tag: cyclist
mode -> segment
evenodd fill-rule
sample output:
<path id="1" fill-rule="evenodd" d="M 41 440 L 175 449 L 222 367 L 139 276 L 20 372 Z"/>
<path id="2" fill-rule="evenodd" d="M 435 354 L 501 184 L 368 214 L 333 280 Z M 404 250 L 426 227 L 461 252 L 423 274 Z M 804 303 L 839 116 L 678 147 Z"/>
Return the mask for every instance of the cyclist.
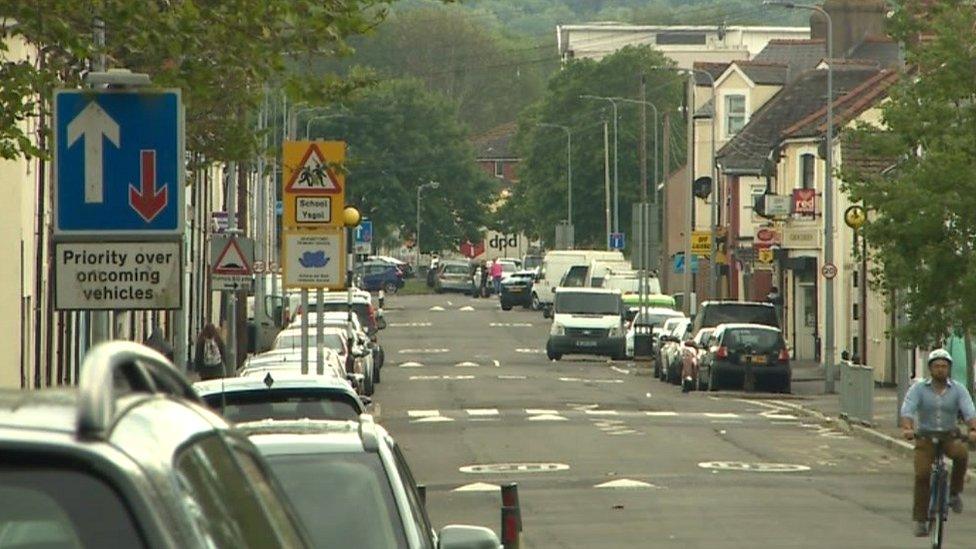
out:
<path id="1" fill-rule="evenodd" d="M 916 382 L 908 390 L 900 411 L 900 423 L 903 436 L 906 440 L 914 440 L 916 427 L 919 431 L 948 432 L 956 429 L 958 416 L 961 415 L 969 427 L 968 439 L 976 443 L 976 408 L 968 391 L 964 385 L 951 380 L 950 373 L 953 361 L 951 355 L 942 348 L 930 352 L 927 361 L 930 377 Z M 929 438 L 916 439 L 914 467 L 915 476 L 913 517 L 915 536 L 922 537 L 928 535 L 928 509 L 930 489 L 930 473 L 935 457 L 935 446 Z M 946 455 L 953 461 L 950 489 L 949 507 L 956 513 L 961 513 L 963 506 L 960 494 L 963 489 L 968 458 L 968 448 L 956 438 L 949 438 L 944 445 Z M 913 420 L 918 415 L 918 426 Z"/>

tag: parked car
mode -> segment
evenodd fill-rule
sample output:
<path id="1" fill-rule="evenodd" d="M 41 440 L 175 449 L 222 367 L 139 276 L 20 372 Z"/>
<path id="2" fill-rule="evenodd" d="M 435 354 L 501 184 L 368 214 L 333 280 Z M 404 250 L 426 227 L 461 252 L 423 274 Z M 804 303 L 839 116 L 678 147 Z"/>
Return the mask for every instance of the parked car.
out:
<path id="1" fill-rule="evenodd" d="M 373 262 L 382 262 L 394 266 L 403 274 L 404 278 L 412 278 L 415 274 L 413 266 L 409 263 L 394 257 L 381 255 L 368 257 L 368 261 Z"/>
<path id="2" fill-rule="evenodd" d="M 201 381 L 194 384 L 193 388 L 209 407 L 227 419 L 236 423 L 272 419 L 277 420 L 308 419 L 347 420 L 358 421 L 360 415 L 366 412 L 366 405 L 347 382 L 328 376 L 306 375 L 283 372 L 267 372 L 266 374 L 216 380 Z"/>
<path id="3" fill-rule="evenodd" d="M 683 313 L 665 308 L 646 308 L 642 313 L 638 308 L 633 319 L 628 325 L 626 342 L 627 356 L 633 359 L 634 355 L 634 339 L 639 330 L 647 330 L 652 336 L 652 356 L 655 348 L 655 342 L 654 333 L 660 334 L 663 329 L 665 321 L 672 318 L 684 318 Z"/>
<path id="4" fill-rule="evenodd" d="M 771 381 L 777 391 L 787 393 L 791 391 L 791 373 L 790 356 L 781 331 L 777 328 L 759 324 L 747 324 L 731 323 L 717 326 L 710 348 L 706 350 L 699 366 L 699 380 L 705 381 L 699 386 L 713 391 L 727 385 L 751 389 L 760 381 Z M 746 387 L 747 381 L 752 376 L 753 387 Z"/>
<path id="5" fill-rule="evenodd" d="M 311 547 L 290 504 L 253 443 L 204 405 L 186 380 L 162 355 L 134 342 L 105 342 L 89 350 L 81 366 L 77 390 L 64 388 L 36 391 L 0 390 L 0 524 L 2 546 L 25 548 L 70 547 L 117 547 L 181 549 L 194 547 L 274 548 Z"/>
<path id="6" fill-rule="evenodd" d="M 379 341 L 378 332 L 386 328 L 386 322 L 381 309 L 374 306 L 370 292 L 359 289 L 353 289 L 352 309 L 359 322 L 372 342 L 371 346 L 375 365 L 379 368 L 383 367 L 385 360 L 384 350 Z M 347 291 L 337 291 L 335 292 L 325 292 L 321 304 L 316 300 L 309 305 L 310 312 L 337 313 L 348 312 L 350 302 Z"/>
<path id="7" fill-rule="evenodd" d="M 558 288 L 556 292 L 553 313 L 553 319 L 546 348 L 547 355 L 550 360 L 560 360 L 564 354 L 584 354 L 609 356 L 617 360 L 625 358 L 625 312 L 619 291 L 594 288 Z"/>
<path id="8" fill-rule="evenodd" d="M 501 284 L 502 289 L 499 298 L 502 309 L 507 311 L 512 309 L 513 306 L 520 305 L 526 308 L 532 308 L 532 287 L 535 275 L 534 271 L 519 271 L 510 274 L 506 277 L 502 279 Z"/>
<path id="9" fill-rule="evenodd" d="M 301 349 L 280 349 L 248 357 L 237 374 L 241 376 L 253 375 L 257 372 L 296 370 L 300 372 L 301 366 Z M 317 371 L 317 351 L 314 347 L 309 349 L 308 359 L 309 365 L 309 373 L 328 376 L 343 380 L 350 380 L 342 356 L 332 348 L 323 347 L 323 371 Z"/>
<path id="10" fill-rule="evenodd" d="M 692 337 L 691 331 L 692 319 L 684 318 L 676 322 L 670 334 L 664 334 L 659 337 L 660 343 L 654 370 L 655 376 L 662 381 L 676 381 L 680 369 L 681 345 Z"/>
<path id="11" fill-rule="evenodd" d="M 697 314 L 695 315 L 692 332 L 696 333 L 703 328 L 708 327 L 714 328 L 721 324 L 730 323 L 740 323 L 761 324 L 779 329 L 779 324 L 775 308 L 772 304 L 761 302 L 727 301 L 707 301 L 700 304 Z"/>
<path id="12" fill-rule="evenodd" d="M 347 311 L 328 311 L 320 313 L 314 312 L 308 314 L 309 331 L 317 330 L 318 318 L 322 318 L 323 327 L 330 328 L 343 328 L 346 332 L 346 337 L 352 339 L 355 344 L 370 350 L 373 363 L 373 381 L 378 384 L 381 380 L 380 367 L 377 363 L 377 357 L 382 357 L 382 350 L 375 336 L 371 338 L 367 336 L 365 328 L 360 324 L 359 317 L 355 314 L 350 316 Z M 290 329 L 301 329 L 300 323 L 291 325 Z"/>
<path id="13" fill-rule="evenodd" d="M 441 262 L 438 268 L 438 274 L 435 283 L 435 292 L 440 293 L 448 291 L 460 292 L 466 294 L 472 294 L 474 290 L 471 277 L 471 270 L 468 263 L 464 261 L 456 261 L 446 260 Z"/>
<path id="14" fill-rule="evenodd" d="M 385 292 L 395 294 L 398 290 L 404 286 L 405 273 L 396 266 L 389 263 L 378 261 L 372 261 L 370 262 L 360 263 L 355 266 L 355 274 L 357 285 L 362 288 L 368 291 L 375 291 L 384 290 Z"/>
<path id="15" fill-rule="evenodd" d="M 347 327 L 328 327 L 323 330 L 323 346 L 332 349 L 338 353 L 346 367 L 347 372 L 363 375 L 362 392 L 367 396 L 371 396 L 374 390 L 375 376 L 373 369 L 374 365 L 371 350 L 360 342 L 354 340 L 352 348 L 349 348 L 347 341 Z M 287 350 L 300 351 L 302 345 L 300 328 L 290 328 L 279 333 L 274 345 L 274 350 Z M 309 354 L 313 357 L 318 342 L 316 330 L 310 329 L 308 335 Z"/>
<path id="16" fill-rule="evenodd" d="M 415 549 L 500 549 L 498 538 L 490 529 L 471 526 L 447 526 L 435 533 L 411 471 L 398 445 L 384 429 L 372 422 L 371 416 L 363 416 L 360 421 L 314 421 L 268 422 L 240 425 L 264 456 L 280 481 L 317 547 L 330 548 L 384 549 L 393 547 Z"/>

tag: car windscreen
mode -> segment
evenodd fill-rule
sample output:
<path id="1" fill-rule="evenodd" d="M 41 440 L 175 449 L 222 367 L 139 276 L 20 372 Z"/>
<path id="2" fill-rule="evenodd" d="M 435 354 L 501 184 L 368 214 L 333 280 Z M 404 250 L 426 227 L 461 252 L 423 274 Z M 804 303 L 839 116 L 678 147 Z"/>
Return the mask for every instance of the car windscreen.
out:
<path id="1" fill-rule="evenodd" d="M 663 326 L 667 319 L 683 316 L 679 313 L 675 312 L 671 314 L 667 313 L 647 313 L 639 316 L 639 317 L 635 324 L 642 325 L 651 325 L 659 327 Z"/>
<path id="2" fill-rule="evenodd" d="M 442 271 L 444 274 L 455 275 L 466 275 L 469 273 L 469 269 L 466 265 L 449 264 L 445 265 Z"/>
<path id="3" fill-rule="evenodd" d="M 275 349 L 301 349 L 301 335 L 298 333 L 283 334 L 276 340 Z M 323 346 L 335 350 L 341 354 L 344 353 L 345 345 L 343 338 L 338 333 L 325 333 L 323 336 Z M 310 327 L 308 337 L 308 344 L 310 348 L 317 345 L 316 331 Z"/>
<path id="4" fill-rule="evenodd" d="M 541 256 L 526 256 L 523 261 L 522 268 L 526 270 L 534 269 L 542 265 L 543 259 Z"/>
<path id="5" fill-rule="evenodd" d="M 331 548 L 383 549 L 408 546 L 393 496 L 391 487 L 377 453 L 355 452 L 266 456 L 272 470 L 288 496 L 316 547 Z"/>
<path id="6" fill-rule="evenodd" d="M 555 299 L 554 309 L 556 313 L 567 314 L 583 314 L 616 315 L 622 314 L 622 303 L 619 294 L 579 292 L 557 292 Z"/>
<path id="7" fill-rule="evenodd" d="M 722 338 L 722 344 L 730 349 L 737 350 L 745 350 L 769 352 L 778 351 L 784 346 L 781 335 L 778 331 L 756 328 L 736 328 L 734 329 L 727 329 Z"/>
<path id="8" fill-rule="evenodd" d="M 0 462 L 0 519 L 0 547 L 19 548 L 145 547 L 126 505 L 115 491 L 99 479 L 87 473 L 53 466 L 35 466 L 24 463 Z"/>
<path id="9" fill-rule="evenodd" d="M 231 421 L 239 423 L 266 419 L 285 420 L 310 419 L 317 420 L 351 420 L 358 421 L 358 415 L 364 411 L 358 401 L 350 395 L 338 390 L 298 388 L 292 389 L 257 390 L 251 391 L 232 391 L 210 394 L 203 397 L 207 405 Z"/>
<path id="10" fill-rule="evenodd" d="M 724 323 L 759 324 L 774 327 L 778 327 L 775 309 L 769 306 L 757 304 L 731 303 L 722 303 L 707 306 L 702 310 L 703 318 L 702 327 L 714 327 Z"/>

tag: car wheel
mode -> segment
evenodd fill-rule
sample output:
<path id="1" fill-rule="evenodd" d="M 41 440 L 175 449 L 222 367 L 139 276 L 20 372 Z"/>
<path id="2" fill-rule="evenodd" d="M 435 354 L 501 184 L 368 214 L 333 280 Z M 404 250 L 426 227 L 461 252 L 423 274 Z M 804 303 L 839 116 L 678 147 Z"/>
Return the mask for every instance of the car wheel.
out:
<path id="1" fill-rule="evenodd" d="M 718 390 L 717 376 L 714 368 L 710 368 L 708 378 L 708 389 L 711 393 Z"/>
<path id="2" fill-rule="evenodd" d="M 791 392 L 791 381 L 790 374 L 787 374 L 781 383 L 779 388 L 781 393 L 790 394 Z"/>
<path id="3" fill-rule="evenodd" d="M 547 344 L 546 350 L 546 354 L 548 359 L 557 361 L 561 359 L 562 354 L 554 351 L 551 346 Z"/>
<path id="4" fill-rule="evenodd" d="M 502 310 L 507 311 L 509 311 L 514 307 L 510 304 L 506 303 L 502 303 L 501 306 Z"/>
<path id="5" fill-rule="evenodd" d="M 537 311 L 541 309 L 542 306 L 537 294 L 533 292 L 531 299 L 530 308 Z"/>
<path id="6" fill-rule="evenodd" d="M 374 363 L 373 374 L 373 381 L 376 385 L 377 384 L 381 383 L 381 375 L 380 368 L 374 366 L 376 365 Z"/>
<path id="7" fill-rule="evenodd" d="M 373 373 L 369 372 L 368 374 L 363 377 L 364 381 L 363 394 L 367 396 L 372 396 L 375 390 Z"/>
<path id="8" fill-rule="evenodd" d="M 660 355 L 658 355 L 654 361 L 654 368 L 653 372 L 654 377 L 659 379 L 660 377 Z"/>
<path id="9" fill-rule="evenodd" d="M 382 286 L 386 293 L 395 294 L 398 292 L 399 287 L 396 283 L 392 282 L 387 282 Z"/>

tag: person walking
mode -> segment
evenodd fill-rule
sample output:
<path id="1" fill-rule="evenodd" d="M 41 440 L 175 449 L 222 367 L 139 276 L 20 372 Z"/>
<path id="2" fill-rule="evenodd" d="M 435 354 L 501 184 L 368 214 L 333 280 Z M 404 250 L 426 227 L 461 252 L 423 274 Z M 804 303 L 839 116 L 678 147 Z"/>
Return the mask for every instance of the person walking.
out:
<path id="1" fill-rule="evenodd" d="M 478 292 L 478 297 L 487 297 L 488 293 L 487 282 L 489 278 L 489 267 L 486 261 L 482 260 L 480 263 L 480 282 Z"/>
<path id="2" fill-rule="evenodd" d="M 212 323 L 208 323 L 203 328 L 196 339 L 194 351 L 194 368 L 202 380 L 226 377 L 230 376 L 226 371 L 226 348 L 218 330 Z"/>
<path id="3" fill-rule="evenodd" d="M 964 385 L 952 380 L 950 375 L 953 362 L 951 355 L 945 349 L 937 349 L 930 353 L 927 360 L 930 377 L 916 382 L 907 391 L 900 412 L 900 424 L 903 437 L 907 440 L 915 440 L 914 463 L 914 503 L 913 508 L 914 534 L 920 538 L 929 534 L 928 508 L 930 496 L 930 475 L 935 456 L 935 448 L 931 437 L 943 438 L 946 455 L 953 461 L 950 487 L 949 507 L 957 514 L 964 508 L 960 495 L 963 490 L 967 470 L 968 450 L 964 444 L 953 436 L 957 428 L 957 419 L 960 415 L 969 427 L 968 440 L 976 443 L 976 408 L 968 391 Z M 916 429 L 925 432 L 927 436 L 916 438 Z"/>
<path id="4" fill-rule="evenodd" d="M 496 257 L 491 265 L 491 275 L 493 283 L 493 287 L 495 295 L 500 295 L 501 291 L 501 282 L 503 273 L 502 265 Z"/>

